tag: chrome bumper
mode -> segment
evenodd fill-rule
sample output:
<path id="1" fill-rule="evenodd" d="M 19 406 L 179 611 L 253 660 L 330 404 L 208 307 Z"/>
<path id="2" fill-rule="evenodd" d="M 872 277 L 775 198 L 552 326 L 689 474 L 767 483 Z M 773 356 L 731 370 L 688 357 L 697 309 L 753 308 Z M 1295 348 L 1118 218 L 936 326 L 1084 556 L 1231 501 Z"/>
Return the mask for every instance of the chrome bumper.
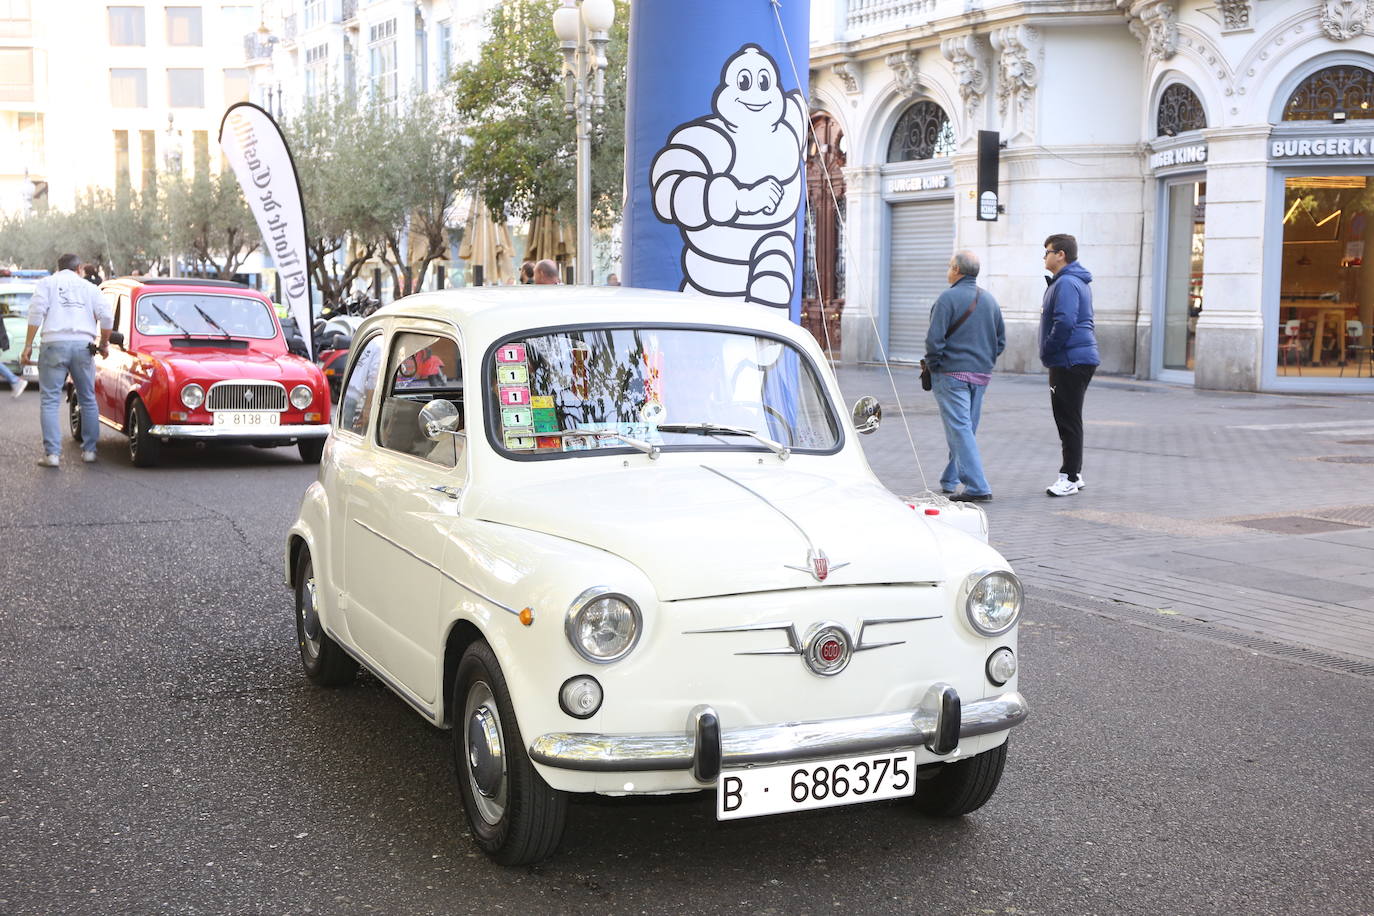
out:
<path id="1" fill-rule="evenodd" d="M 168 438 L 247 439 L 263 439 L 290 438 L 303 439 L 328 437 L 330 430 L 330 424 L 307 424 L 249 427 L 220 427 L 204 424 L 158 425 L 149 427 L 149 435 Z"/>
<path id="2" fill-rule="evenodd" d="M 722 729 L 713 709 L 701 705 L 691 711 L 685 732 L 636 735 L 613 735 L 582 733 L 548 733 L 536 739 L 529 748 L 530 757 L 537 763 L 568 770 L 598 772 L 692 770 L 699 782 L 712 782 L 722 769 L 877 753 L 923 746 L 938 754 L 948 754 L 957 747 L 958 740 L 1003 731 L 1020 723 L 1027 717 L 1027 704 L 1019 692 L 1008 692 L 992 698 L 962 703 L 952 687 L 935 683 L 915 709 L 869 716 Z"/>

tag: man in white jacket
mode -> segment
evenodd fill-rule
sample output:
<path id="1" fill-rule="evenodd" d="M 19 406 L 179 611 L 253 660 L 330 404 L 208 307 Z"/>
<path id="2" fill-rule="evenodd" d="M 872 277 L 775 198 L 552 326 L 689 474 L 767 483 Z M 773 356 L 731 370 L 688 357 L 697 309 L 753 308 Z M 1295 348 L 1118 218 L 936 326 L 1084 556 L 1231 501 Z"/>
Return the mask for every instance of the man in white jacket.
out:
<path id="1" fill-rule="evenodd" d="M 96 287 L 76 273 L 81 261 L 76 254 L 63 254 L 58 262 L 58 273 L 40 280 L 30 301 L 26 339 L 20 361 L 30 364 L 33 341 L 41 326 L 43 335 L 43 344 L 38 362 L 42 434 L 45 453 L 38 463 L 43 467 L 60 467 L 61 441 L 60 405 L 66 377 L 70 374 L 81 411 L 82 425 L 82 459 L 87 463 L 95 461 L 99 429 L 98 410 L 94 392 L 94 354 L 108 355 L 108 343 L 113 325 L 113 314 L 108 302 Z"/>

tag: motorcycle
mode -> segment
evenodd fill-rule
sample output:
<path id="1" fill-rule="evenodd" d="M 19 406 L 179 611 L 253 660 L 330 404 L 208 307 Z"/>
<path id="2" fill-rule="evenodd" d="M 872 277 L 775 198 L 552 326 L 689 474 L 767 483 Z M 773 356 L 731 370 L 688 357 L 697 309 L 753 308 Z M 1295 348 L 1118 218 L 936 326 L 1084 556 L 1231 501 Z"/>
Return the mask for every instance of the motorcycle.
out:
<path id="1" fill-rule="evenodd" d="M 330 312 L 330 317 L 317 319 L 313 328 L 315 360 L 323 372 L 329 385 L 331 401 L 338 401 L 343 374 L 354 334 L 362 321 L 379 307 L 378 301 L 361 292 L 356 292 L 351 296 L 343 299 L 338 308 Z"/>

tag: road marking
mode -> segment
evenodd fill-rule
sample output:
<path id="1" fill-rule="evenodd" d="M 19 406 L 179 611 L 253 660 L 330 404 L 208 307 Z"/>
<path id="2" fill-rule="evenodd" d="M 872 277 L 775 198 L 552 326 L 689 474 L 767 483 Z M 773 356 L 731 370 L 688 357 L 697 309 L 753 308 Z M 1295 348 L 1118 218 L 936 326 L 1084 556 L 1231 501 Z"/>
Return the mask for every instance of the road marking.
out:
<path id="1" fill-rule="evenodd" d="M 1328 421 L 1299 423 L 1267 424 L 1230 426 L 1226 428 L 1232 429 L 1262 431 L 1315 429 L 1337 429 L 1362 428 L 1374 430 L 1374 421 L 1364 420 Z"/>

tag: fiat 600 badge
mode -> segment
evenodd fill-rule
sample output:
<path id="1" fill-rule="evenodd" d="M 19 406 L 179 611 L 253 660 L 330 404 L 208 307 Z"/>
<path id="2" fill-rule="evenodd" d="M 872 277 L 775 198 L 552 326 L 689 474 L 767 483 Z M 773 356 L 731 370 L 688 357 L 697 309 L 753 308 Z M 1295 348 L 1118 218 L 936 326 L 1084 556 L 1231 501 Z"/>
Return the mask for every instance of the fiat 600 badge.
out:
<path id="1" fill-rule="evenodd" d="M 868 468 L 856 434 L 876 429 L 881 411 L 870 397 L 845 410 L 835 378 L 811 336 L 765 309 L 640 290 L 549 287 L 453 291 L 413 296 L 382 309 L 358 329 L 317 482 L 310 485 L 285 546 L 285 574 L 295 593 L 297 636 L 306 676 L 317 685 L 343 685 L 363 666 L 433 724 L 451 730 L 459 790 L 477 842 L 500 863 L 529 863 L 551 855 L 561 840 L 570 792 L 616 795 L 712 791 L 720 820 L 904 797 L 925 814 L 959 817 L 980 807 L 994 794 L 1006 759 L 1009 730 L 1027 715 L 1017 684 L 1017 629 L 1023 590 L 1005 560 L 987 545 L 978 509 L 908 502 L 887 491 Z"/>

